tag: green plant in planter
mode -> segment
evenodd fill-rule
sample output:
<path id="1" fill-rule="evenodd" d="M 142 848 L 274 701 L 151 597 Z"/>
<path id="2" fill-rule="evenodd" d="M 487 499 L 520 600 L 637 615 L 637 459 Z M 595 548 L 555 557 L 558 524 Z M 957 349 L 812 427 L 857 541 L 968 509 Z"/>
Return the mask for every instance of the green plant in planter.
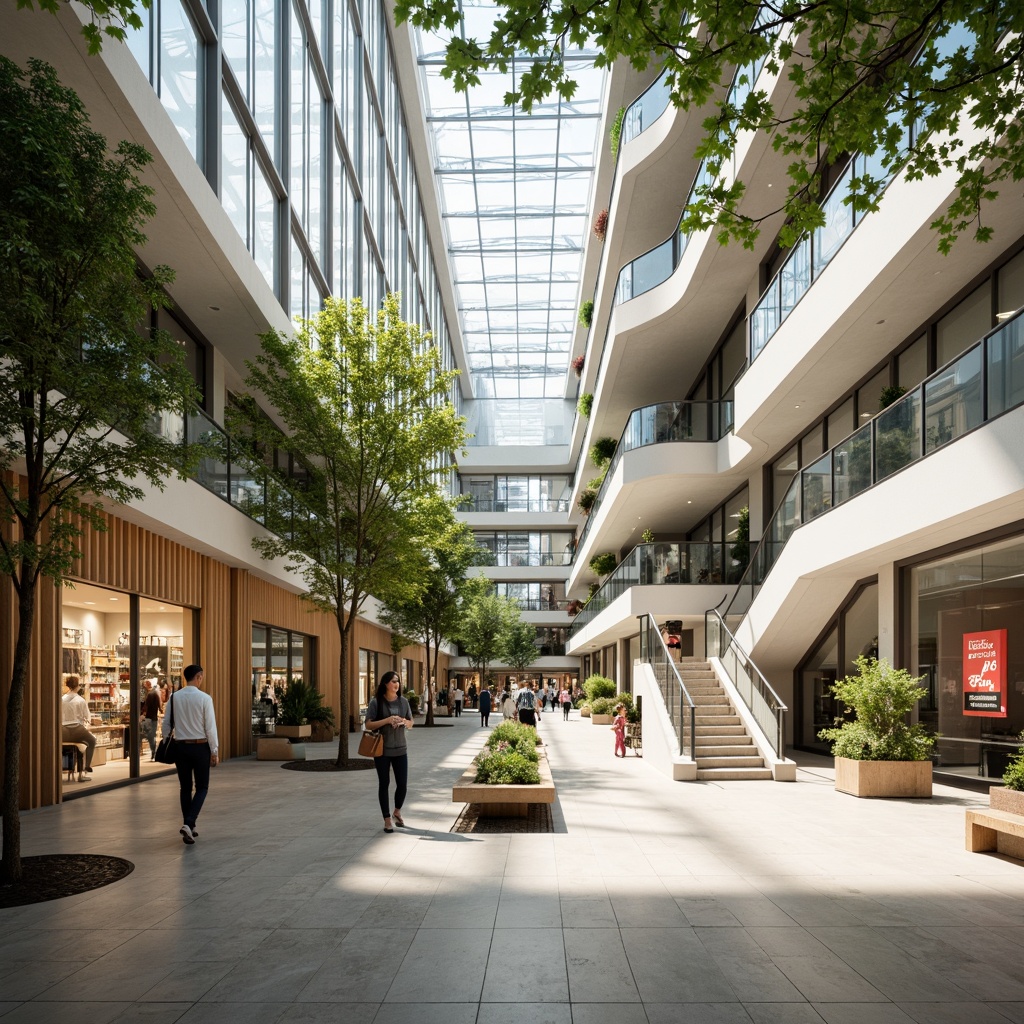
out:
<path id="1" fill-rule="evenodd" d="M 606 576 L 612 572 L 618 563 L 615 554 L 610 552 L 605 552 L 596 555 L 590 560 L 589 565 L 591 569 L 597 576 L 602 577 Z"/>
<path id="2" fill-rule="evenodd" d="M 615 707 L 620 703 L 617 697 L 600 697 L 591 701 L 591 711 L 592 715 L 613 715 Z"/>
<path id="3" fill-rule="evenodd" d="M 592 581 L 589 585 L 588 591 L 587 602 L 591 600 L 600 588 L 600 584 L 596 581 Z"/>
<path id="4" fill-rule="evenodd" d="M 532 759 L 537 760 L 534 748 L 542 741 L 534 728 L 515 721 L 506 721 L 495 727 L 491 732 L 486 743 L 492 749 L 502 742 L 513 744 L 525 744 L 528 752 L 532 755 Z"/>
<path id="5" fill-rule="evenodd" d="M 879 403 L 879 409 L 883 410 L 897 401 L 907 392 L 907 388 L 900 385 L 890 385 L 883 388 L 880 394 Z"/>
<path id="6" fill-rule="evenodd" d="M 477 772 L 474 782 L 494 785 L 511 785 L 540 784 L 540 777 L 538 767 L 517 750 L 501 750 L 480 755 L 477 760 Z"/>
<path id="7" fill-rule="evenodd" d="M 1020 746 L 1016 755 L 1009 762 L 1002 778 L 1003 784 L 1009 789 L 1017 791 L 1024 791 L 1024 746 Z"/>
<path id="8" fill-rule="evenodd" d="M 599 698 L 609 698 L 615 696 L 617 687 L 614 681 L 601 675 L 593 674 L 585 680 L 582 687 L 589 703 Z"/>
<path id="9" fill-rule="evenodd" d="M 276 724 L 284 726 L 298 726 L 320 722 L 330 726 L 334 725 L 333 709 L 323 703 L 323 695 L 303 680 L 291 680 L 281 698 Z"/>
<path id="10" fill-rule="evenodd" d="M 602 437 L 595 440 L 589 451 L 590 460 L 598 467 L 606 466 L 611 460 L 614 455 L 617 446 L 617 442 L 614 438 L 608 437 Z"/>
<path id="11" fill-rule="evenodd" d="M 641 539 L 642 543 L 647 544 L 653 543 L 654 539 L 654 533 L 649 529 L 645 529 L 641 535 Z"/>
<path id="12" fill-rule="evenodd" d="M 588 487 L 581 492 L 577 501 L 577 506 L 585 515 L 589 515 L 596 500 L 597 494 L 597 488 Z"/>
<path id="13" fill-rule="evenodd" d="M 593 401 L 593 393 L 584 393 L 579 397 L 577 409 L 581 415 L 589 419 L 591 413 Z"/>
<path id="14" fill-rule="evenodd" d="M 835 728 L 819 731 L 819 738 L 833 742 L 833 756 L 857 760 L 898 761 L 921 761 L 929 759 L 935 740 L 921 724 L 909 725 L 906 719 L 918 702 L 927 692 L 907 670 L 893 668 L 886 659 L 871 658 L 861 655 L 856 660 L 858 674 L 836 682 L 831 688 L 833 695 L 844 704 L 853 718 L 837 717 Z"/>
<path id="15" fill-rule="evenodd" d="M 605 480 L 606 473 L 602 472 L 600 475 L 590 480 L 587 486 L 589 490 L 599 491 Z"/>
<path id="16" fill-rule="evenodd" d="M 411 688 L 404 691 L 404 695 L 408 701 L 413 715 L 417 714 L 421 697 Z"/>
<path id="17" fill-rule="evenodd" d="M 578 322 L 583 326 L 589 329 L 592 324 L 594 309 L 595 304 L 593 300 L 585 300 L 580 307 L 578 315 Z"/>
<path id="18" fill-rule="evenodd" d="M 609 137 L 611 152 L 613 159 L 617 158 L 620 145 L 621 134 L 621 130 L 626 110 L 625 106 L 621 106 L 618 110 L 609 128 Z"/>

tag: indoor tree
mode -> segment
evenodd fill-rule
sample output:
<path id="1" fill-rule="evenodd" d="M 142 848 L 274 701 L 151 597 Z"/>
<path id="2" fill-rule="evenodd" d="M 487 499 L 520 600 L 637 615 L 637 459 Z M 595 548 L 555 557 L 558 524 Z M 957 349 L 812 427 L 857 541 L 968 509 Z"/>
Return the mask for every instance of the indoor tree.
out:
<path id="1" fill-rule="evenodd" d="M 514 619 L 510 619 L 502 638 L 501 657 L 508 666 L 518 674 L 523 674 L 538 657 L 537 629 L 534 625 L 523 620 L 517 615 Z"/>
<path id="2" fill-rule="evenodd" d="M 430 543 L 422 552 L 422 563 L 419 572 L 420 587 L 415 591 L 407 590 L 390 596 L 382 612 L 381 619 L 402 642 L 399 649 L 408 642 L 422 642 L 427 653 L 428 669 L 424 697 L 426 704 L 426 725 L 434 725 L 434 688 L 437 684 L 440 647 L 444 641 L 453 641 L 458 637 L 465 607 L 479 585 L 466 574 L 472 566 L 481 564 L 487 553 L 475 544 L 471 528 L 450 516 L 450 520 L 438 529 Z"/>
<path id="3" fill-rule="evenodd" d="M 516 70 L 515 87 L 505 99 L 528 110 L 553 93 L 567 101 L 575 94 L 574 64 L 562 57 L 585 46 L 596 51 L 595 66 L 609 67 L 621 58 L 638 70 L 660 68 L 674 105 L 701 111 L 703 135 L 695 154 L 706 161 L 707 178 L 683 212 L 680 228 L 688 233 L 711 228 L 722 242 L 735 238 L 752 247 L 763 221 L 781 211 L 786 215 L 780 241 L 790 246 L 806 231 L 824 223 L 819 201 L 828 174 L 843 154 L 875 155 L 874 170 L 854 178 L 848 202 L 857 212 L 874 209 L 890 175 L 904 167 L 911 181 L 952 169 L 957 176 L 955 200 L 934 222 L 941 251 L 948 251 L 959 234 L 971 228 L 977 240 L 988 240 L 993 228 L 984 222 L 984 203 L 1024 176 L 1024 95 L 1018 82 L 1024 49 L 1024 5 L 967 0 L 840 1 L 828 4 L 799 0 L 768 6 L 752 0 L 668 0 L 662 3 L 580 4 L 572 0 L 497 0 L 494 24 L 487 37 L 466 36 L 461 29 L 461 5 L 452 0 L 397 0 L 395 18 L 448 37 L 443 74 L 460 91 L 477 84 L 483 69 Z M 724 173 L 740 133 L 765 130 L 774 148 L 787 157 L 787 181 L 756 209 L 741 209 L 747 187 Z M 777 108 L 766 90 L 756 88 L 750 68 L 763 66 L 790 79 L 785 109 Z M 730 96 L 727 88 L 738 68 L 738 89 Z"/>
<path id="4" fill-rule="evenodd" d="M 388 295 L 375 316 L 358 300 L 328 299 L 320 312 L 300 325 L 293 338 L 272 330 L 261 336 L 261 355 L 248 363 L 247 387 L 253 392 L 240 398 L 231 422 L 243 431 L 255 459 L 274 449 L 289 454 L 301 473 L 284 471 L 281 460 L 266 459 L 272 485 L 268 487 L 264 521 L 273 535 L 252 540 L 264 559 L 284 558 L 289 570 L 302 577 L 308 600 L 335 619 L 340 637 L 340 732 L 337 765 L 348 765 L 348 732 L 355 722 L 350 707 L 349 654 L 355 621 L 371 594 L 384 603 L 421 588 L 422 555 L 446 517 L 439 481 L 450 471 L 452 453 L 462 448 L 466 431 L 450 400 L 456 372 L 442 369 L 439 352 L 417 326 L 401 320 L 398 296 Z M 268 402 L 282 426 L 262 412 L 255 394 Z"/>
<path id="5" fill-rule="evenodd" d="M 84 533 L 106 529 L 103 501 L 124 505 L 143 496 L 146 484 L 161 488 L 171 473 L 185 474 L 198 453 L 184 443 L 181 424 L 196 393 L 181 350 L 164 331 L 144 329 L 154 309 L 170 305 L 163 288 L 174 279 L 170 269 L 157 266 L 148 278 L 140 274 L 136 254 L 146 240 L 142 228 L 155 212 L 151 190 L 139 177 L 152 158 L 141 146 L 123 141 L 111 151 L 105 138 L 90 127 L 88 115 L 75 92 L 62 86 L 52 66 L 30 60 L 27 72 L 0 56 L 0 346 L 0 572 L 16 595 L 17 627 L 6 700 L 3 746 L 3 847 L 0 880 L 8 884 L 20 880 L 20 779 L 21 731 L 39 588 L 44 577 L 59 586 L 73 571 Z M 175 427 L 155 430 L 163 418 Z"/>
<path id="6" fill-rule="evenodd" d="M 490 583 L 481 575 L 465 609 L 459 635 L 459 642 L 470 662 L 480 674 L 481 683 L 486 681 L 489 664 L 502 658 L 506 634 L 510 625 L 520 617 L 517 603 L 494 593 Z"/>

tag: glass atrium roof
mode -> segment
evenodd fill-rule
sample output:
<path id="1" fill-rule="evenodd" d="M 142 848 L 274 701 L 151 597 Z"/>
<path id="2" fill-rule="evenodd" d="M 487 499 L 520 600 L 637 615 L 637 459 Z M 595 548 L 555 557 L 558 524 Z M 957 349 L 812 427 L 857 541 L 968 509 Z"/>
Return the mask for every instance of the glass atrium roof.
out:
<path id="1" fill-rule="evenodd" d="M 475 398 L 564 398 L 566 373 L 576 321 L 579 284 L 597 150 L 605 71 L 593 67 L 596 51 L 582 51 L 564 57 L 579 87 L 571 102 L 552 97 L 528 114 L 504 105 L 504 97 L 527 62 L 505 73 L 484 72 L 479 86 L 461 94 L 441 75 L 447 38 L 414 29 L 449 257 Z M 464 35 L 486 42 L 498 9 L 488 2 L 461 0 Z"/>

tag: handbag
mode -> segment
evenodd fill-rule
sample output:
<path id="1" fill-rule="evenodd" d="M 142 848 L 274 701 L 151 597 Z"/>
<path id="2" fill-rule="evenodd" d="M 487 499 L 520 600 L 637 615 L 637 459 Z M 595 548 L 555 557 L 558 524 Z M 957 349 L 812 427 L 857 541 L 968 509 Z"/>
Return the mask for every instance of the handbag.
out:
<path id="1" fill-rule="evenodd" d="M 170 735 L 161 738 L 154 754 L 154 760 L 159 763 L 170 764 L 176 764 L 175 755 L 176 742 L 173 735 L 174 725 L 173 698 L 169 698 L 168 702 L 170 718 Z"/>
<path id="2" fill-rule="evenodd" d="M 366 757 L 375 758 L 383 754 L 383 737 L 381 733 L 376 731 L 363 731 L 358 747 L 358 755 Z"/>

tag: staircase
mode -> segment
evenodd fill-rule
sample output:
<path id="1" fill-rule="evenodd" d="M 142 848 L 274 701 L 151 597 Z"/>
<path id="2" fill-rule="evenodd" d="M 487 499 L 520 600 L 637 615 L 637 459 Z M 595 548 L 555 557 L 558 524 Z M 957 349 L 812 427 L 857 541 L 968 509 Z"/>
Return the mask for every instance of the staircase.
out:
<path id="1" fill-rule="evenodd" d="M 695 659 L 684 659 L 677 665 L 683 682 L 695 704 L 695 756 L 698 781 L 772 779 L 772 773 L 757 750 L 709 663 Z"/>

